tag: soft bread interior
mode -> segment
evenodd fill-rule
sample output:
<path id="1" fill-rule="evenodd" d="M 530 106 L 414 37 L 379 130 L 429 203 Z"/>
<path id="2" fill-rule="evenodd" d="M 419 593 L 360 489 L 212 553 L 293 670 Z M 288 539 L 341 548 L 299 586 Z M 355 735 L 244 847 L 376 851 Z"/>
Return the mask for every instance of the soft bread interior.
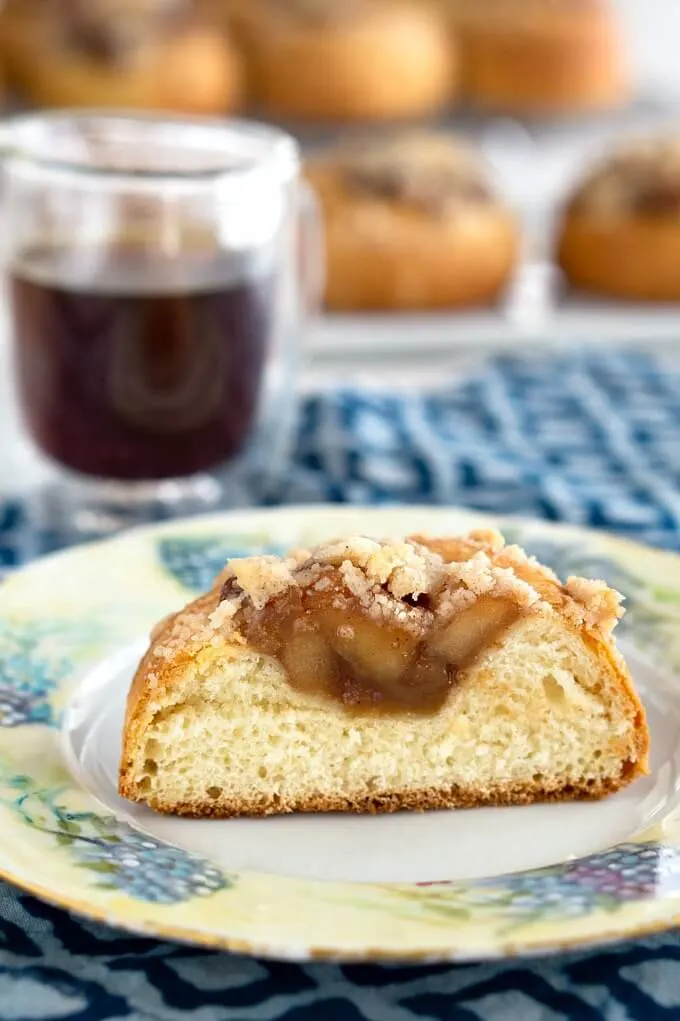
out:
<path id="1" fill-rule="evenodd" d="M 152 707 L 137 740 L 129 740 L 123 792 L 161 811 L 208 815 L 257 814 L 286 811 L 361 810 L 394 807 L 428 807 L 513 802 L 553 797 L 600 796 L 620 787 L 645 757 L 636 737 L 640 711 L 605 650 L 547 611 L 521 619 L 463 673 L 444 706 L 433 714 L 383 714 L 349 709 L 322 696 L 303 694 L 291 687 L 278 663 L 235 643 L 206 646 L 196 657 L 180 664 L 162 703 Z"/>

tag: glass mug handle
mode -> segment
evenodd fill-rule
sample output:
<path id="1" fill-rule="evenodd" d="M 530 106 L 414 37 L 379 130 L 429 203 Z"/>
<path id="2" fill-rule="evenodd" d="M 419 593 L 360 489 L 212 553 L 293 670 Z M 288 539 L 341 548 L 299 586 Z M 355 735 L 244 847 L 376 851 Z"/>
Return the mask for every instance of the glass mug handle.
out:
<path id="1" fill-rule="evenodd" d="M 325 251 L 323 221 L 320 207 L 314 190 L 305 182 L 301 180 L 299 188 L 299 219 L 301 308 L 303 318 L 307 324 L 317 317 L 322 308 L 326 278 Z"/>

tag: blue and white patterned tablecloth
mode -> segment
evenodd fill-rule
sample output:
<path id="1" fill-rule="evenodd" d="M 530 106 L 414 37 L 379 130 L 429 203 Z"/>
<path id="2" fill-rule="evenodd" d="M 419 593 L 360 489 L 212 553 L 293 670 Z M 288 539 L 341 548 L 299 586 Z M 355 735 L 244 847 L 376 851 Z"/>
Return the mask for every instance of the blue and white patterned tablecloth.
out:
<path id="1" fill-rule="evenodd" d="M 476 378 L 456 388 L 426 395 L 339 392 L 311 398 L 304 405 L 296 457 L 279 495 L 281 502 L 330 501 L 462 504 L 487 511 L 535 516 L 604 528 L 667 548 L 680 549 L 680 373 L 642 353 L 608 353 L 539 358 L 500 358 Z M 670 934 L 604 950 L 542 960 L 432 968 L 346 967 L 265 963 L 134 937 L 78 920 L 0 883 L 0 1021 L 100 1021 L 418 1021 L 564 1021 L 669 1021 L 680 1017 L 680 935 Z M 30 516 L 21 504 L 0 505 L 0 565 L 13 566 L 26 554 L 59 545 L 59 534 L 31 535 Z"/>

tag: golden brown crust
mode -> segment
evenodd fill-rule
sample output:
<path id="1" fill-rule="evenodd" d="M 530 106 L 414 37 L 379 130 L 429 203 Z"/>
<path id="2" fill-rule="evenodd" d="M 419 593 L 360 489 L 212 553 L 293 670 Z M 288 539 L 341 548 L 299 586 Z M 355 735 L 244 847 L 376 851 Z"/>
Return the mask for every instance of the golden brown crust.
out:
<path id="1" fill-rule="evenodd" d="M 513 216 L 499 200 L 472 201 L 456 200 L 432 210 L 397 196 L 393 199 L 353 187 L 347 178 L 344 150 L 338 149 L 336 159 L 331 152 L 309 162 L 307 176 L 319 199 L 324 216 L 327 270 L 326 305 L 335 311 L 380 310 L 425 310 L 483 305 L 495 300 L 510 281 L 518 258 L 520 232 Z"/>
<path id="2" fill-rule="evenodd" d="M 586 212 L 566 211 L 557 241 L 557 260 L 566 278 L 573 287 L 601 295 L 638 301 L 680 301 L 680 218 L 655 216 L 600 216 Z"/>
<path id="3" fill-rule="evenodd" d="M 433 11 L 407 1 L 396 5 L 361 3 L 355 16 L 316 21 L 303 18 L 274 16 L 267 4 L 255 4 L 250 18 L 241 18 L 253 92 L 257 102 L 270 113 L 282 118 L 340 121 L 363 121 L 414 117 L 438 110 L 449 100 L 455 88 L 455 63 L 445 24 Z"/>
<path id="4" fill-rule="evenodd" d="M 635 140 L 617 148 L 591 169 L 575 189 L 566 206 L 558 236 L 557 259 L 567 279 L 573 286 L 604 295 L 639 301 L 678 301 L 680 297 L 680 136 L 672 135 Z"/>
<path id="5" fill-rule="evenodd" d="M 320 794 L 301 801 L 284 801 L 275 796 L 250 800 L 201 799 L 191 803 L 167 803 L 156 797 L 149 799 L 149 807 L 160 813 L 199 818 L 263 817 L 276 814 L 305 813 L 324 813 L 383 814 L 406 810 L 419 811 L 502 806 L 573 800 L 599 800 L 615 793 L 630 782 L 631 776 L 640 774 L 639 763 L 624 766 L 621 775 L 597 782 L 550 787 L 540 782 L 532 786 L 506 785 L 480 792 L 480 789 L 468 790 L 458 786 L 447 789 L 431 789 L 416 791 L 396 791 L 370 794 L 358 799 L 350 799 Z M 125 797 L 135 796 L 126 782 L 120 789 Z"/>
<path id="6" fill-rule="evenodd" d="M 463 5 L 457 16 L 462 54 L 464 92 L 476 105 L 511 112 L 546 114 L 565 113 L 616 106 L 626 100 L 629 79 L 622 39 L 611 11 L 601 3 L 527 5 L 522 3 L 490 4 L 473 0 Z M 481 17 L 490 8 L 494 8 L 487 16 Z M 473 15 L 467 14 L 474 7 Z"/>
<path id="7" fill-rule="evenodd" d="M 55 12 L 25 11 L 16 6 L 0 14 L 0 33 L 12 83 L 32 101 L 41 106 L 56 107 L 114 107 L 134 109 L 162 109 L 190 113 L 214 113 L 236 109 L 241 105 L 244 85 L 241 57 L 223 31 L 197 18 L 162 36 L 133 63 L 108 63 L 63 45 L 54 32 L 50 21 Z"/>
<path id="8" fill-rule="evenodd" d="M 202 625 L 219 602 L 219 591 L 215 589 L 198 597 L 177 613 L 171 614 L 158 624 L 154 631 L 151 643 L 140 663 L 128 693 L 124 729 L 128 746 L 135 742 L 130 736 L 142 730 L 149 710 L 152 704 L 165 699 L 172 690 L 174 680 L 191 660 L 196 648 L 202 639 L 192 643 L 191 638 L 187 637 L 185 648 L 176 650 L 171 658 L 158 660 L 158 646 L 164 644 L 173 635 L 181 636 L 184 642 L 184 635 L 198 634 Z M 196 621 L 195 629 L 192 621 Z"/>

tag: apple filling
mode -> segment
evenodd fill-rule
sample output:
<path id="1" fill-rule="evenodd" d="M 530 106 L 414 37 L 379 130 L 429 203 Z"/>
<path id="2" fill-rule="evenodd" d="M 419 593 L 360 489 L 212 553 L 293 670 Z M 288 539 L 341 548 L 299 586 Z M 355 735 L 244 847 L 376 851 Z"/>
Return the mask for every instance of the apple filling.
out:
<path id="1" fill-rule="evenodd" d="M 238 628 L 252 647 L 275 658 L 282 664 L 291 685 L 301 691 L 320 694 L 340 701 L 348 707 L 373 708 L 388 712 L 411 711 L 432 713 L 442 706 L 456 682 L 458 672 L 479 656 L 521 613 L 514 600 L 483 595 L 444 622 L 432 611 L 429 597 L 396 599 L 385 593 L 368 602 L 350 590 L 340 570 L 328 565 L 312 586 L 290 587 L 258 609 L 250 600 L 242 604 L 237 615 Z M 233 595 L 233 582 L 227 583 Z"/>

